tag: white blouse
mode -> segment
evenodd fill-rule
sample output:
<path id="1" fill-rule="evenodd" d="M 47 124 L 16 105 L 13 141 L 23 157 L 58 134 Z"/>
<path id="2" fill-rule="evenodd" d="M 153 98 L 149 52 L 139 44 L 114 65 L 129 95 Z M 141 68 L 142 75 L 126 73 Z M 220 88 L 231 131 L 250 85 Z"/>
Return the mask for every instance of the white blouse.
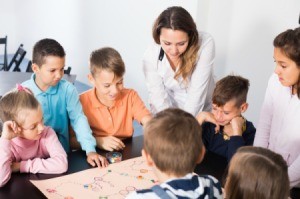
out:
<path id="1" fill-rule="evenodd" d="M 215 84 L 215 80 L 213 70 L 213 65 L 215 57 L 215 46 L 212 36 L 204 32 L 199 32 L 200 48 L 198 54 L 198 58 L 195 69 L 188 81 L 187 85 L 180 76 L 178 80 L 174 79 L 175 74 L 165 54 L 161 60 L 159 58 L 161 49 L 160 45 L 153 43 L 147 50 L 144 55 L 143 62 L 143 68 L 149 95 L 149 101 L 151 112 L 155 114 L 160 111 L 170 107 L 175 107 L 180 108 L 196 116 L 200 111 L 210 111 L 211 109 L 212 95 Z"/>
<path id="2" fill-rule="evenodd" d="M 288 172 L 291 186 L 295 186 L 300 187 L 300 121 L 299 123 L 300 115 L 300 101 L 297 95 L 292 95 L 291 87 L 282 86 L 276 74 L 273 74 L 269 80 L 264 102 L 262 108 L 254 142 L 254 146 L 259 146 L 267 148 L 281 155 L 287 163 L 288 167 Z"/>

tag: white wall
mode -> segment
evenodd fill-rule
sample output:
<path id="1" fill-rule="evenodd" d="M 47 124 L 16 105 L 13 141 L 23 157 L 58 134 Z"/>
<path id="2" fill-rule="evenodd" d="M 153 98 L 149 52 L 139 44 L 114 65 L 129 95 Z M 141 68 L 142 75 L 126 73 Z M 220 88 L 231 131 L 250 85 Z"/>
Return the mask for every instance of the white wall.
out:
<path id="1" fill-rule="evenodd" d="M 35 42 L 46 37 L 53 38 L 60 42 L 65 49 L 66 53 L 66 65 L 72 66 L 72 73 L 77 74 L 77 79 L 88 84 L 87 76 L 88 72 L 88 61 L 90 53 L 94 50 L 106 46 L 110 46 L 118 50 L 124 60 L 126 66 L 125 83 L 126 87 L 131 87 L 137 90 L 144 101 L 147 102 L 147 93 L 142 70 L 142 56 L 148 45 L 152 40 L 151 33 L 152 25 L 156 17 L 165 9 L 170 6 L 179 5 L 185 8 L 195 17 L 197 12 L 197 0 L 187 0 L 183 1 L 177 0 L 153 0 L 149 1 L 133 0 L 88 0 L 84 1 L 76 0 L 51 0 L 46 1 L 34 0 L 28 0 L 24 1 L 18 0 L 0 0 L 0 5 L 5 5 L 5 12 L 0 12 L 0 19 L 8 19 L 7 23 L 1 20 L 0 25 L 0 36 L 7 34 L 9 38 L 10 53 L 14 53 L 19 44 L 23 43 L 27 53 L 26 58 L 31 59 L 32 53 L 32 48 Z M 14 17 L 17 20 L 9 20 Z M 1 26 L 2 22 L 5 26 Z"/>
<path id="2" fill-rule="evenodd" d="M 257 124 L 264 95 L 268 79 L 272 72 L 275 65 L 273 61 L 273 47 L 272 43 L 274 38 L 280 33 L 290 28 L 296 28 L 298 25 L 300 2 L 299 0 L 229 0 L 225 1 L 213 0 L 206 0 L 209 4 L 206 18 L 207 20 L 204 28 L 214 36 L 216 44 L 217 52 L 215 67 L 218 79 L 224 76 L 232 73 L 244 76 L 250 80 L 250 89 L 248 97 L 249 108 L 245 115 L 251 121 Z"/>
<path id="3" fill-rule="evenodd" d="M 42 0 L 0 0 L 0 37 L 8 34 L 8 51 L 13 54 L 20 43 L 24 43 L 24 48 L 28 51 L 26 57 L 30 59 L 34 43 L 40 39 L 47 37 L 54 38 L 64 46 L 67 54 L 67 65 L 72 66 L 72 72 L 76 74 L 78 80 L 87 83 L 88 65 L 88 59 L 91 51 L 100 47 L 109 46 L 116 48 L 122 56 L 126 65 L 125 83 L 127 87 L 131 87 L 136 89 L 145 102 L 147 102 L 147 92 L 142 71 L 141 61 L 144 51 L 152 40 L 151 34 L 152 24 L 159 13 L 169 6 L 178 5 L 185 7 L 195 19 L 199 30 L 203 30 L 212 34 L 216 43 L 216 52 L 215 72 L 218 79 L 233 72 L 250 79 L 249 108 L 246 115 L 249 120 L 257 122 L 268 78 L 273 70 L 273 52 L 272 41 L 277 34 L 289 28 L 296 28 L 298 21 L 300 4 L 300 0 L 229 0 L 225 1 L 213 0 L 154 0 L 148 1 L 144 0 L 88 0 L 84 1 L 78 0 Z"/>

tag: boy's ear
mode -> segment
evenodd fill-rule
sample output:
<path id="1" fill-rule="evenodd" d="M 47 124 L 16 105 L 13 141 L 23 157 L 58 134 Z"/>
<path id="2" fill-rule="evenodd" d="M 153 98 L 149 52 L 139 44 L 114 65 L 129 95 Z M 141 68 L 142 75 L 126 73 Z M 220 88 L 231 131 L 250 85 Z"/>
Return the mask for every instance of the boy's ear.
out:
<path id="1" fill-rule="evenodd" d="M 90 83 L 94 86 L 95 86 L 95 81 L 91 73 L 88 74 L 88 79 Z"/>
<path id="2" fill-rule="evenodd" d="M 248 102 L 247 104 L 246 102 L 242 104 L 240 108 L 241 109 L 241 113 L 244 113 L 248 108 Z"/>
<path id="3" fill-rule="evenodd" d="M 142 151 L 142 157 L 145 159 L 148 166 L 153 166 L 154 164 L 154 163 L 150 155 L 143 149 L 142 149 L 141 153 Z"/>
<path id="4" fill-rule="evenodd" d="M 201 153 L 199 153 L 199 156 L 197 160 L 197 164 L 201 163 L 205 155 L 206 151 L 205 146 L 204 148 L 204 143 L 202 147 Z"/>
<path id="5" fill-rule="evenodd" d="M 31 67 L 32 67 L 32 71 L 35 73 L 39 71 L 40 68 L 39 67 L 37 64 L 33 63 Z"/>

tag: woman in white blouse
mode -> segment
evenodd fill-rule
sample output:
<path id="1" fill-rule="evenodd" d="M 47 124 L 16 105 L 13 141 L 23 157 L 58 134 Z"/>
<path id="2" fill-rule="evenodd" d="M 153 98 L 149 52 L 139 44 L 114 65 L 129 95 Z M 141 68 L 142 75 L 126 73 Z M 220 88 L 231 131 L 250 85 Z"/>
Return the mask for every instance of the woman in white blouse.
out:
<path id="1" fill-rule="evenodd" d="M 152 114 L 170 107 L 178 107 L 196 116 L 200 111 L 211 111 L 211 104 L 212 94 L 215 84 L 213 72 L 213 66 L 215 55 L 214 39 L 208 33 L 202 32 L 198 32 L 195 22 L 189 13 L 183 7 L 169 7 L 160 14 L 153 25 L 153 37 L 155 42 L 146 50 L 143 60 L 143 67 L 149 94 L 149 101 Z"/>
<path id="2" fill-rule="evenodd" d="M 300 106 L 300 26 L 294 30 L 290 29 L 278 35 L 274 40 L 274 59 L 276 63 L 275 73 L 270 77 L 263 104 L 254 142 L 254 146 L 259 146 L 267 148 L 280 154 L 284 159 L 287 162 L 289 178 L 291 187 L 300 187 Z"/>

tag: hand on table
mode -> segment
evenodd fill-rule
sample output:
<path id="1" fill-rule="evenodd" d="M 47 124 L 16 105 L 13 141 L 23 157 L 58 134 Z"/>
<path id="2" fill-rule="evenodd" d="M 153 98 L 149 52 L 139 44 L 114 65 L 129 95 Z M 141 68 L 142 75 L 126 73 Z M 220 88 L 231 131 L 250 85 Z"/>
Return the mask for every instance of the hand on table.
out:
<path id="1" fill-rule="evenodd" d="M 95 152 L 91 152 L 87 154 L 87 162 L 94 167 L 96 166 L 100 168 L 107 167 L 109 164 L 106 158 L 102 156 Z"/>

